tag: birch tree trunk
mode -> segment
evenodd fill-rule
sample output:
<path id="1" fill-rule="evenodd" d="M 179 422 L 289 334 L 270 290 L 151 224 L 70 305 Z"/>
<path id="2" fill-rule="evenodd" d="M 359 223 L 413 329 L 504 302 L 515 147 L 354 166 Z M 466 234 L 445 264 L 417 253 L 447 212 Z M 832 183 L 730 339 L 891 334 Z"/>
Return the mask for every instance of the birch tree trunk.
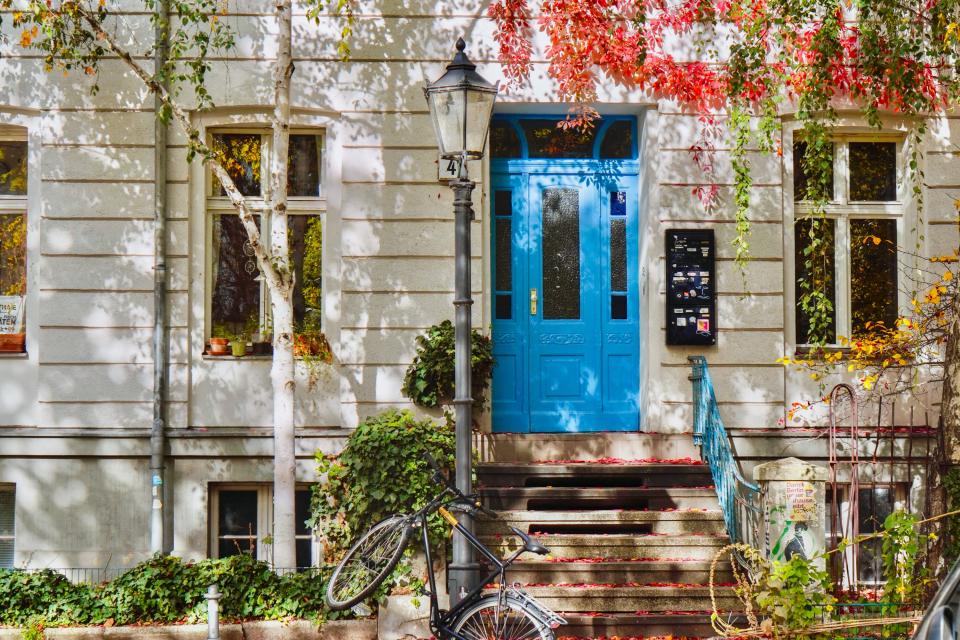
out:
<path id="1" fill-rule="evenodd" d="M 270 288 L 274 335 L 274 349 L 271 374 L 274 399 L 274 480 L 273 561 L 276 568 L 296 568 L 295 519 L 295 440 L 294 425 L 295 369 L 293 353 L 293 271 L 290 266 L 287 218 L 287 187 L 290 116 L 290 80 L 293 72 L 292 53 L 292 0 L 276 0 L 276 13 L 278 24 L 278 55 L 274 72 L 274 107 L 272 127 L 271 172 L 272 185 L 270 218 L 271 232 L 271 252 L 282 281 L 281 287 Z"/>

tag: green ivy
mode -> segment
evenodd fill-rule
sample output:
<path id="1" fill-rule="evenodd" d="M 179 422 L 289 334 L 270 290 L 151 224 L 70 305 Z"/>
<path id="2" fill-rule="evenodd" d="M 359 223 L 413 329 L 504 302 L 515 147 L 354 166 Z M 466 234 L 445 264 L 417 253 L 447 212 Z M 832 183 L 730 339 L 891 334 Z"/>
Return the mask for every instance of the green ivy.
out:
<path id="1" fill-rule="evenodd" d="M 955 516 L 946 519 L 943 528 L 944 541 L 943 554 L 948 566 L 952 566 L 955 561 L 960 557 L 960 517 Z M 954 466 L 945 473 L 942 480 L 947 499 L 946 512 L 960 510 L 960 467 Z"/>
<path id="2" fill-rule="evenodd" d="M 322 481 L 314 486 L 309 527 L 319 531 L 327 559 L 336 560 L 355 537 L 383 518 L 396 513 L 410 513 L 422 507 L 440 488 L 431 480 L 431 473 L 423 457 L 424 452 L 430 453 L 445 470 L 453 469 L 455 445 L 453 428 L 449 425 L 439 425 L 430 420 L 419 420 L 409 411 L 390 410 L 367 419 L 351 434 L 343 451 L 334 457 L 317 453 L 318 474 Z M 447 527 L 435 513 L 428 522 L 431 543 L 437 547 L 446 537 Z"/>
<path id="3" fill-rule="evenodd" d="M 171 556 L 157 556 L 136 566 L 112 581 L 99 585 L 73 584 L 63 575 L 50 570 L 35 571 L 0 570 L 0 624 L 22 626 L 29 635 L 46 626 L 101 624 L 111 621 L 116 624 L 194 622 L 206 620 L 205 592 L 210 584 L 216 583 L 222 594 L 220 606 L 222 619 L 272 619 L 301 618 L 321 621 L 325 616 L 323 605 L 323 579 L 314 572 L 294 573 L 278 577 L 267 564 L 246 554 L 189 563 Z"/>
<path id="4" fill-rule="evenodd" d="M 433 408 L 449 404 L 455 396 L 455 329 L 449 319 L 429 328 L 426 334 L 417 338 L 417 355 L 406 372 L 402 388 L 403 394 L 420 407 Z M 485 399 L 494 365 L 491 338 L 473 329 L 471 342 L 472 394 L 474 410 L 481 413 L 486 407 Z"/>
<path id="5" fill-rule="evenodd" d="M 756 595 L 756 601 L 759 613 L 767 619 L 774 629 L 785 629 L 792 633 L 808 628 L 819 621 L 823 611 L 832 605 L 835 600 L 829 593 L 831 583 L 826 571 L 818 567 L 816 562 L 797 554 L 787 561 L 768 565 L 766 574 L 760 581 L 760 587 Z"/>

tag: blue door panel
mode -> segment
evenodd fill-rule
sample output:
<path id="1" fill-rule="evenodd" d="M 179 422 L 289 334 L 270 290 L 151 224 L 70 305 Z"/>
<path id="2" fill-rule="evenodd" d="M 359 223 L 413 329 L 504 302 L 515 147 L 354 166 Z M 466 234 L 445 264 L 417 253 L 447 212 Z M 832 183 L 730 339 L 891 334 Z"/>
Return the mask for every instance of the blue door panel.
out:
<path id="1" fill-rule="evenodd" d="M 640 364 L 639 234 L 636 160 L 610 161 L 531 159 L 495 160 L 491 184 L 491 255 L 493 291 L 493 344 L 495 363 L 492 386 L 493 431 L 497 432 L 549 432 L 634 431 L 639 428 Z"/>

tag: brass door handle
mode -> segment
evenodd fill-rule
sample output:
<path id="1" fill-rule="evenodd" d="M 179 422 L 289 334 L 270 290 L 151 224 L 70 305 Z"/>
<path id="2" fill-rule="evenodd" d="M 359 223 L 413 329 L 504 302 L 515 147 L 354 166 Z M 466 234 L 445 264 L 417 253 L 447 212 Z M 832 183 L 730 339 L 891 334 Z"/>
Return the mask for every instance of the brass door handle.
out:
<path id="1" fill-rule="evenodd" d="M 538 296 L 538 291 L 535 287 L 530 290 L 530 315 L 537 316 Z"/>

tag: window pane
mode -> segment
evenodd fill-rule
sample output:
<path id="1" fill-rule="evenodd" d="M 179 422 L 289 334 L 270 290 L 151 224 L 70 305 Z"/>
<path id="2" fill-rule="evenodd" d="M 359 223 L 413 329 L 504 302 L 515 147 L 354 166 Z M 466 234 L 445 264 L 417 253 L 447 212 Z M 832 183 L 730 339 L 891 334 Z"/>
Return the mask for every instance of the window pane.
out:
<path id="1" fill-rule="evenodd" d="M 580 315 L 580 225 L 579 192 L 574 189 L 551 188 L 543 190 L 542 235 L 543 250 L 542 267 L 543 289 L 543 318 L 548 319 L 578 319 Z"/>
<path id="2" fill-rule="evenodd" d="M 506 190 L 495 190 L 494 209 L 494 215 L 507 217 L 512 216 L 512 191 Z"/>
<path id="3" fill-rule="evenodd" d="M 877 487 L 870 489 L 861 489 L 858 493 L 859 507 L 858 520 L 860 535 L 878 532 L 882 530 L 884 520 L 893 512 L 895 505 L 895 499 L 894 492 L 891 487 Z M 882 540 L 877 539 L 862 542 L 859 549 L 859 580 L 876 583 L 883 580 L 883 570 L 881 552 Z"/>
<path id="4" fill-rule="evenodd" d="M 322 220 L 319 216 L 307 215 L 289 215 L 288 220 L 288 242 L 296 280 L 293 298 L 295 326 L 301 330 L 320 331 L 322 327 L 322 284 L 322 264 L 323 242 Z"/>
<path id="5" fill-rule="evenodd" d="M 25 295 L 26 289 L 26 215 L 0 215 L 0 295 L 9 296 L 20 296 Z"/>
<path id="6" fill-rule="evenodd" d="M 319 138 L 315 135 L 290 135 L 289 142 L 288 189 L 288 196 L 318 197 L 320 193 L 320 159 Z"/>
<path id="7" fill-rule="evenodd" d="M 805 159 L 807 145 L 804 141 L 794 143 L 793 163 L 794 183 L 794 197 L 795 201 L 808 200 L 808 168 Z M 826 200 L 833 200 L 833 193 L 834 187 L 833 174 L 834 146 L 831 142 L 829 164 L 825 164 L 822 168 L 826 173 L 827 182 L 822 191 Z"/>
<path id="8" fill-rule="evenodd" d="M 308 539 L 298 538 L 295 543 L 296 547 L 296 564 L 297 568 L 303 568 L 312 566 L 312 555 L 311 550 L 312 544 L 312 540 Z"/>
<path id="9" fill-rule="evenodd" d="M 600 158 L 607 159 L 615 159 L 632 158 L 634 154 L 633 149 L 633 127 L 631 121 L 621 120 L 614 122 L 608 129 L 601 144 L 600 153 Z"/>
<path id="10" fill-rule="evenodd" d="M 495 309 L 496 319 L 501 320 L 508 320 L 512 319 L 512 294 L 498 294 L 495 298 Z"/>
<path id="11" fill-rule="evenodd" d="M 0 142 L 0 195 L 27 195 L 27 142 L 7 142 Z"/>
<path id="12" fill-rule="evenodd" d="M 592 158 L 594 141 L 596 136 L 597 126 L 592 126 L 586 129 L 576 128 L 559 128 L 557 120 L 531 119 L 521 119 L 520 123 L 526 137 L 530 158 Z"/>
<path id="13" fill-rule="evenodd" d="M 874 325 L 881 322 L 888 329 L 893 329 L 896 323 L 898 307 L 896 220 L 858 220 L 850 220 L 851 238 L 851 298 L 852 332 L 854 336 L 872 332 L 865 326 L 868 322 Z"/>
<path id="14" fill-rule="evenodd" d="M 0 537 L 13 537 L 15 528 L 14 526 L 15 518 L 15 493 L 13 489 L 0 489 Z"/>
<path id="15" fill-rule="evenodd" d="M 261 136 L 257 134 L 213 134 L 213 151 L 236 184 L 241 193 L 245 196 L 261 196 Z M 227 195 L 221 186 L 216 192 L 222 195 Z"/>
<path id="16" fill-rule="evenodd" d="M 309 535 L 313 532 L 306 526 L 306 521 L 310 516 L 311 490 L 307 489 L 300 489 L 295 491 L 295 535 Z M 301 564 L 297 566 L 307 566 Z"/>
<path id="17" fill-rule="evenodd" d="M 892 142 L 868 142 L 864 143 L 853 142 L 849 143 L 850 182 L 850 201 L 896 201 L 896 144 Z"/>
<path id="18" fill-rule="evenodd" d="M 244 553 L 255 556 L 256 554 L 256 538 L 243 537 L 241 538 L 220 538 L 218 544 L 218 557 L 224 558 Z"/>
<path id="19" fill-rule="evenodd" d="M 231 214 L 213 215 L 213 292 L 211 305 L 213 333 L 214 337 L 224 337 L 241 332 L 254 332 L 259 329 L 260 289 L 256 260 L 239 217 Z"/>
<path id="20" fill-rule="evenodd" d="M 836 342 L 835 315 L 831 314 L 828 327 L 811 327 L 811 317 L 803 310 L 802 299 L 805 293 L 812 290 L 823 292 L 832 309 L 835 309 L 835 254 L 834 249 L 835 221 L 831 219 L 820 219 L 815 227 L 814 220 L 799 220 L 795 227 L 795 270 L 796 274 L 795 293 L 797 303 L 796 316 L 796 339 L 799 344 L 814 342 L 818 338 L 830 343 Z M 825 256 L 817 250 L 818 257 L 808 265 L 813 256 L 812 234 L 826 245 Z M 804 282 L 809 283 L 810 289 L 802 286 Z"/>
<path id="21" fill-rule="evenodd" d="M 616 320 L 624 320 L 628 318 L 628 300 L 626 295 L 611 295 L 611 319 Z"/>
<path id="22" fill-rule="evenodd" d="M 496 267 L 495 288 L 500 291 L 512 291 L 512 220 L 508 218 L 495 218 L 496 239 L 495 252 Z"/>
<path id="23" fill-rule="evenodd" d="M 610 281 L 611 291 L 627 291 L 627 264 L 626 220 L 622 218 L 615 218 L 610 220 Z"/>
<path id="24" fill-rule="evenodd" d="M 520 158 L 522 154 L 520 139 L 512 125 L 507 122 L 494 120 L 491 125 L 490 136 L 491 156 L 494 158 Z"/>
<path id="25" fill-rule="evenodd" d="M 220 536 L 257 536 L 257 504 L 258 492 L 254 490 L 224 490 L 219 492 L 218 532 Z"/>

